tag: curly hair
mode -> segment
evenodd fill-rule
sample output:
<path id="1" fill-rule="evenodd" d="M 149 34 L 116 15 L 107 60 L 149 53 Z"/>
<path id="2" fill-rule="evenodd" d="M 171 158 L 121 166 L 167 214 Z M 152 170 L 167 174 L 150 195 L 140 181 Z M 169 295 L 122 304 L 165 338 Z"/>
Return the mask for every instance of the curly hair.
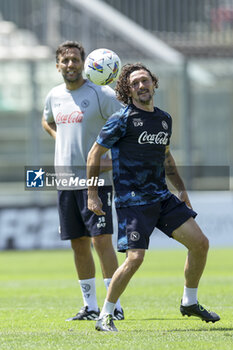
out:
<path id="1" fill-rule="evenodd" d="M 117 82 L 115 89 L 116 94 L 117 98 L 125 104 L 130 104 L 132 101 L 130 96 L 129 95 L 130 90 L 129 81 L 129 77 L 132 72 L 139 70 L 144 70 L 148 72 L 151 77 L 154 84 L 154 88 L 157 89 L 158 87 L 158 79 L 155 75 L 151 73 L 152 72 L 141 63 L 135 63 L 133 64 L 127 64 L 123 66 L 122 70 Z"/>
<path id="2" fill-rule="evenodd" d="M 83 47 L 79 42 L 75 41 L 66 41 L 59 45 L 56 51 L 56 61 L 58 64 L 59 60 L 59 55 L 64 53 L 66 49 L 72 48 L 76 48 L 80 51 L 80 55 L 83 62 L 84 62 L 85 58 L 85 51 Z"/>

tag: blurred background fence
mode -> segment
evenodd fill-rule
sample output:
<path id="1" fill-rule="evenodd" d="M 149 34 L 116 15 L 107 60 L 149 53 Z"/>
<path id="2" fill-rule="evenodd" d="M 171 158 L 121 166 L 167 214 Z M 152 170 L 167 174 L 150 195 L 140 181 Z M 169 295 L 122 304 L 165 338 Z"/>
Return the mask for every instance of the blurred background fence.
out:
<path id="1" fill-rule="evenodd" d="M 231 179 L 233 163 L 233 0 L 227 0 L 70 0 L 1 0 L 0 8 L 0 168 L 0 238 L 2 228 L 8 243 L 3 243 L 0 247 L 11 246 L 13 227 L 19 223 L 16 212 L 9 211 L 28 207 L 32 210 L 36 209 L 35 217 L 39 216 L 38 209 L 46 206 L 50 208 L 56 205 L 56 191 L 24 191 L 25 181 L 24 166 L 53 165 L 54 141 L 41 129 L 41 118 L 45 98 L 50 88 L 63 81 L 56 70 L 54 55 L 57 45 L 65 40 L 77 40 L 83 43 L 87 54 L 95 48 L 106 47 L 117 52 L 123 63 L 141 61 L 150 67 L 159 78 L 159 87 L 155 99 L 155 104 L 173 115 L 173 125 L 172 150 L 178 165 L 182 167 L 186 183 L 190 190 L 227 190 L 232 189 Z M 30 219 L 19 232 L 24 230 L 27 225 L 29 237 L 34 221 Z M 47 228 L 56 230 L 49 220 L 49 212 L 45 212 Z M 21 211 L 24 220 L 31 216 Z M 164 53 L 164 43 L 169 50 Z M 173 54 L 179 58 L 172 60 Z M 40 230 L 37 225 L 34 231 Z M 102 5 L 106 6 L 103 12 Z M 39 243 L 33 245 L 40 247 Z"/>

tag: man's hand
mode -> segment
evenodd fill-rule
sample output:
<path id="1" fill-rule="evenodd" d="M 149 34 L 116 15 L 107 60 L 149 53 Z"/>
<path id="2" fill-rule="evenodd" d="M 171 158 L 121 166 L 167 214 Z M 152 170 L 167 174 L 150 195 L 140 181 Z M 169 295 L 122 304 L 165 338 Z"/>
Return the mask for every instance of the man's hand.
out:
<path id="1" fill-rule="evenodd" d="M 45 118 L 46 117 L 42 116 L 42 126 L 55 140 L 56 138 L 56 126 L 55 122 L 48 123 L 45 119 Z"/>
<path id="2" fill-rule="evenodd" d="M 178 197 L 181 201 L 185 202 L 188 207 L 192 209 L 192 206 L 187 193 L 184 189 L 183 191 L 179 191 L 178 193 Z"/>
<path id="3" fill-rule="evenodd" d="M 90 192 L 88 195 L 88 209 L 92 211 L 97 215 L 99 216 L 106 215 L 106 214 L 102 209 L 103 204 L 101 200 L 98 195 L 94 196 L 90 195 Z"/>

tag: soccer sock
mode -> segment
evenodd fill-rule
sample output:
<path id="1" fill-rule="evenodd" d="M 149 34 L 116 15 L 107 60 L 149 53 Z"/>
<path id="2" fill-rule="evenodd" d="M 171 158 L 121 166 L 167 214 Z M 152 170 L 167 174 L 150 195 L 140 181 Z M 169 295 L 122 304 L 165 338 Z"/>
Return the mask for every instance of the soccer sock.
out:
<path id="1" fill-rule="evenodd" d="M 98 311 L 98 306 L 96 297 L 96 293 L 95 278 L 93 278 L 89 279 L 79 280 L 80 286 L 81 288 L 84 305 L 84 306 L 88 306 L 88 308 L 89 310 Z"/>
<path id="2" fill-rule="evenodd" d="M 113 303 L 109 302 L 105 299 L 103 307 L 100 314 L 99 318 L 101 318 L 104 316 L 102 315 L 109 314 L 113 315 L 115 307 L 115 303 Z"/>
<path id="3" fill-rule="evenodd" d="M 108 290 L 109 284 L 110 286 L 111 278 L 104 278 L 104 281 L 106 289 Z M 115 305 L 115 307 L 117 310 L 121 310 L 122 308 L 120 303 L 120 299 L 118 299 Z"/>
<path id="4" fill-rule="evenodd" d="M 196 288 L 189 288 L 185 286 L 184 287 L 184 288 L 182 300 L 182 304 L 183 306 L 187 306 L 195 304 L 197 304 L 197 293 L 198 289 Z"/>

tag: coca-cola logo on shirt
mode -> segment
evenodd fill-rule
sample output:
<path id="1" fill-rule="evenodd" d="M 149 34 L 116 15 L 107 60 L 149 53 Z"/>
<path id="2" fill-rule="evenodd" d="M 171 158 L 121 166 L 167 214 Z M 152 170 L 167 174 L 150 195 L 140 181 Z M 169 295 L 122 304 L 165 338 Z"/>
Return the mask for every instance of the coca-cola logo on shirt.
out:
<path id="1" fill-rule="evenodd" d="M 162 131 L 156 134 L 150 134 L 146 131 L 145 131 L 141 133 L 138 139 L 138 143 L 141 144 L 145 144 L 147 143 L 152 144 L 167 145 L 168 139 L 168 133 Z"/>
<path id="2" fill-rule="evenodd" d="M 63 114 L 60 112 L 57 114 L 56 119 L 56 124 L 65 123 L 63 124 L 70 123 L 81 123 L 83 119 L 83 112 L 81 111 L 73 111 L 72 113 L 68 114 Z"/>

